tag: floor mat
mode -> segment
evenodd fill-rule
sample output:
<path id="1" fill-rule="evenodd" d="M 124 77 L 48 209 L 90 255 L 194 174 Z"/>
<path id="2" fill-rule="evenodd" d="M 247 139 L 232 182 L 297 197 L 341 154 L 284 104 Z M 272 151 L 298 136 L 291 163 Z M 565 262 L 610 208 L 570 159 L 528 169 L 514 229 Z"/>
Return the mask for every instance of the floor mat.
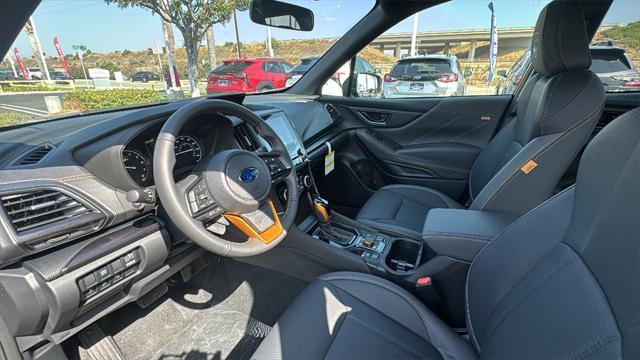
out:
<path id="1" fill-rule="evenodd" d="M 107 333 L 111 334 L 127 359 L 199 360 L 204 359 L 245 359 L 250 357 L 280 315 L 305 284 L 301 281 L 286 275 L 230 260 L 225 260 L 210 266 L 193 278 L 191 282 L 171 288 L 164 297 L 148 308 L 142 309 L 131 303 L 100 322 Z"/>

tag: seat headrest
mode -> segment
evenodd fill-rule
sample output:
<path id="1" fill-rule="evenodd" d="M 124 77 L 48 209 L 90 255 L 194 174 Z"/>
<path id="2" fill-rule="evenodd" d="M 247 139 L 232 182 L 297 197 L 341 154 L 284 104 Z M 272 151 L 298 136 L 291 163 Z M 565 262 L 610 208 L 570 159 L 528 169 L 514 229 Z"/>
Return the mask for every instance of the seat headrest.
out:
<path id="1" fill-rule="evenodd" d="M 532 40 L 532 62 L 536 72 L 546 76 L 551 76 L 566 71 L 577 69 L 588 69 L 592 63 L 589 48 L 589 41 L 581 2 L 573 0 L 555 0 L 545 6 L 539 15 L 535 28 Z"/>

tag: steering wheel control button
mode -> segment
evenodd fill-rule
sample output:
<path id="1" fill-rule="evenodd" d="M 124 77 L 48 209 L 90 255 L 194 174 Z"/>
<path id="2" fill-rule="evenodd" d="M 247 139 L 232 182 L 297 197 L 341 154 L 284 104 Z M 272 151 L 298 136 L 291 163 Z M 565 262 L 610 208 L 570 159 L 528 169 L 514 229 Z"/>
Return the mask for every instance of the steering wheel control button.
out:
<path id="1" fill-rule="evenodd" d="M 278 155 L 268 156 L 270 155 L 263 155 L 262 159 L 269 169 L 270 174 L 274 182 L 280 181 L 284 176 L 288 175 L 290 169 L 285 166 L 280 159 Z"/>
<path id="2" fill-rule="evenodd" d="M 212 207 L 217 207 L 216 202 L 212 198 L 203 180 L 199 180 L 188 192 L 187 196 L 189 203 L 189 205 L 192 215 L 197 218 L 196 214 L 197 215 L 201 214 L 205 209 L 209 209 Z"/>

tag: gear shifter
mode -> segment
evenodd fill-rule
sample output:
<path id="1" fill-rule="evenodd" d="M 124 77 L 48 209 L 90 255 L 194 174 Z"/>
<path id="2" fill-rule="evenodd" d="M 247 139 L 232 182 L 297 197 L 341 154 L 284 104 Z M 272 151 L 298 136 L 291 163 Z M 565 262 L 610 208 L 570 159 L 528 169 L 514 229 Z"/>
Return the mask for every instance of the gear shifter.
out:
<path id="1" fill-rule="evenodd" d="M 328 201 L 317 195 L 313 195 L 309 194 L 309 199 L 311 203 L 312 211 L 318 222 L 321 237 L 325 240 L 329 241 L 329 240 L 344 246 L 349 245 L 354 236 L 352 232 L 331 226 L 331 210 Z"/>

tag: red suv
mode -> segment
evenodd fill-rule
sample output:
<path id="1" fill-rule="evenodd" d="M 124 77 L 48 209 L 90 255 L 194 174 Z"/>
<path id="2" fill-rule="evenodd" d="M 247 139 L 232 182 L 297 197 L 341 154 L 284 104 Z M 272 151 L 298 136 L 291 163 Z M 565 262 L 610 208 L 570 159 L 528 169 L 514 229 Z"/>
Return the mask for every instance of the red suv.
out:
<path id="1" fill-rule="evenodd" d="M 259 58 L 250 59 L 244 58 L 242 59 L 233 59 L 225 60 L 222 65 L 213 70 L 210 74 L 207 86 L 207 93 L 224 92 L 250 92 L 263 91 L 285 87 L 286 75 L 293 67 L 283 60 L 279 59 Z"/>

